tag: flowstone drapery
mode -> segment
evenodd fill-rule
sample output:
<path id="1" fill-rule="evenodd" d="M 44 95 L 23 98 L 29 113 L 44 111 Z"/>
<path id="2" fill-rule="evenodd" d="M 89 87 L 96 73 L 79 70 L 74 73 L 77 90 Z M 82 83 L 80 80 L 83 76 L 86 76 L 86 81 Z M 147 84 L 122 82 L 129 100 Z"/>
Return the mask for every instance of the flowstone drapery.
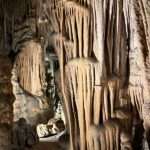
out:
<path id="1" fill-rule="evenodd" d="M 43 94 L 42 91 L 44 87 L 45 81 L 45 73 L 44 59 L 42 51 L 41 45 L 36 42 L 31 40 L 31 41 L 26 42 L 24 43 L 20 53 L 17 56 L 15 62 L 15 66 L 19 82 L 20 82 L 20 84 L 23 88 L 23 89 L 32 94 L 37 96 L 41 96 Z"/>
<path id="2" fill-rule="evenodd" d="M 0 54 L 11 55 L 11 51 L 16 57 L 12 56 L 14 61 L 14 67 L 12 71 L 16 72 L 17 77 L 12 79 L 13 84 L 22 91 L 35 96 L 41 96 L 44 84 L 44 70 L 42 58 L 45 52 L 44 49 L 48 46 L 55 50 L 59 60 L 61 76 L 61 88 L 64 99 L 65 112 L 70 135 L 70 150 L 111 150 L 122 149 L 120 150 L 130 149 L 141 150 L 143 131 L 146 130 L 146 136 L 148 143 L 150 140 L 150 123 L 149 119 L 150 109 L 150 82 L 150 56 L 149 52 L 150 46 L 150 25 L 149 0 L 32 0 L 12 1 L 8 0 L 0 1 L 0 30 L 1 34 L 0 45 L 1 50 Z M 21 102 L 29 109 L 31 104 L 39 108 L 39 104 L 35 98 L 33 102 L 27 95 L 20 95 L 30 99 Z M 15 101 L 14 106 L 18 108 L 18 102 L 20 107 L 20 101 Z M 22 115 L 26 116 L 27 110 L 23 109 Z"/>
<path id="3" fill-rule="evenodd" d="M 41 45 L 37 42 L 33 40 L 31 40 L 27 42 L 24 42 L 22 48 L 16 57 L 12 71 L 12 75 L 11 80 L 13 87 L 13 92 L 15 96 L 15 100 L 13 104 L 13 112 L 14 116 L 13 120 L 17 122 L 20 118 L 24 118 L 31 124 L 36 125 L 41 122 L 46 122 L 49 118 L 51 115 L 51 110 L 49 110 L 49 107 L 47 99 L 45 95 L 44 96 L 45 80 L 45 69 L 42 50 Z"/>
<path id="4" fill-rule="evenodd" d="M 149 70 L 149 58 L 148 31 L 147 18 L 145 8 L 145 2 L 140 0 L 102 0 L 104 1 L 96 0 L 53 0 L 44 2 L 48 5 L 43 5 L 43 9 L 47 15 L 54 32 L 51 36 L 53 40 L 53 46 L 55 47 L 59 60 L 61 72 L 62 92 L 63 92 L 70 134 L 70 149 L 73 150 L 102 150 L 107 149 L 111 150 L 116 149 L 132 149 L 131 144 L 132 142 L 130 136 L 134 136 L 134 132 L 131 132 L 133 124 L 131 123 L 138 124 L 142 118 L 143 119 L 142 107 L 145 102 L 149 101 L 149 78 L 148 74 Z M 124 124 L 125 120 L 128 121 L 126 125 Z M 121 146 L 123 142 L 125 146 Z"/>

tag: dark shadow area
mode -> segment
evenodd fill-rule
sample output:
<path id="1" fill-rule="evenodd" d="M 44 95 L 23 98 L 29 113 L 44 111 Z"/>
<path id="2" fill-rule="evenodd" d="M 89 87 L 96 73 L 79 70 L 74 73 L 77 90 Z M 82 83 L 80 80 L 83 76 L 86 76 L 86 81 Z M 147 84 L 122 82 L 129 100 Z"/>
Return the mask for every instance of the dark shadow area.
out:
<path id="1" fill-rule="evenodd" d="M 24 118 L 20 118 L 17 122 L 14 123 L 12 131 L 12 150 L 23 150 L 32 149 L 34 145 L 38 143 L 38 137 L 36 133 L 36 129 L 35 127 L 28 124 Z"/>

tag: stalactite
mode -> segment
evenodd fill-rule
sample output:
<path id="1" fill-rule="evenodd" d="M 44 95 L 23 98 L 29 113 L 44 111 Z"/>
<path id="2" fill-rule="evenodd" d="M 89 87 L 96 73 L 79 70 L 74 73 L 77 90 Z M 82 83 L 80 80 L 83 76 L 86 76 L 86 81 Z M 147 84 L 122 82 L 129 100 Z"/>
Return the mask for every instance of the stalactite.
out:
<path id="1" fill-rule="evenodd" d="M 24 46 L 18 55 L 16 59 L 15 65 L 16 65 L 17 72 L 18 78 L 20 83 L 23 88 L 24 89 L 30 93 L 34 95 L 41 96 L 44 89 L 45 79 L 44 64 L 42 54 L 42 49 L 40 45 L 36 42 L 34 41 L 30 41 L 25 43 L 24 42 Z"/>
<path id="2" fill-rule="evenodd" d="M 122 21 L 122 15 L 121 10 L 123 4 L 117 1 L 109 3 L 110 11 L 108 15 L 105 11 L 107 11 L 106 0 L 103 4 L 97 1 L 89 2 L 85 2 L 81 1 L 77 2 L 71 1 L 63 1 L 61 9 L 64 14 L 61 19 L 63 23 L 62 31 L 60 30 L 54 38 L 54 43 L 61 65 L 61 72 L 62 88 L 64 89 L 65 105 L 69 112 L 67 116 L 70 129 L 70 135 L 71 149 L 73 150 L 78 149 L 78 145 L 81 150 L 104 149 L 113 149 L 113 144 L 117 149 L 122 145 L 117 138 L 121 138 L 120 134 L 114 135 L 120 131 L 113 132 L 109 127 L 104 131 L 102 130 L 90 131 L 94 133 L 88 133 L 90 126 L 97 125 L 97 128 L 106 121 L 114 117 L 120 117 L 119 119 L 128 118 L 128 116 L 120 115 L 116 114 L 116 108 L 121 107 L 121 102 L 119 95 L 121 86 L 124 86 L 121 82 L 125 77 L 127 72 L 125 71 L 124 62 L 127 63 L 127 51 L 126 42 L 127 38 L 126 29 L 126 24 L 120 28 Z M 95 146 L 92 145 L 92 140 L 89 136 L 94 134 L 96 132 L 95 138 Z M 132 118 L 129 120 L 130 125 L 125 125 L 126 130 L 129 131 L 129 126 L 131 127 Z M 106 139 L 110 134 L 110 139 L 116 138 L 116 141 L 111 140 L 107 143 Z M 59 13 L 57 6 L 50 11 Z M 93 10 L 87 5 L 85 4 L 91 4 Z M 123 30 L 123 36 L 121 36 L 120 30 Z M 113 42 L 113 36 L 118 37 Z M 97 139 L 98 133 L 100 133 L 100 139 Z M 79 133 L 79 143 L 76 139 Z M 111 16 L 116 16 L 110 21 Z M 104 54 L 104 48 L 108 51 Z M 102 145 L 96 145 L 99 141 Z M 92 15 L 96 15 L 94 19 Z M 109 133 L 105 135 L 105 131 Z M 117 7 L 117 13 L 115 10 Z M 123 57 L 125 53 L 126 57 Z M 110 123 L 112 127 L 114 125 Z M 58 24 L 61 25 L 60 21 Z M 107 56 L 109 59 L 106 60 Z"/>
<path id="3" fill-rule="evenodd" d="M 130 136 L 125 133 L 119 126 L 118 120 L 113 119 L 108 121 L 107 121 L 102 125 L 98 127 L 93 125 L 94 126 L 90 126 L 87 132 L 88 132 L 89 137 L 87 138 L 88 144 L 88 148 L 86 149 L 90 150 L 92 149 L 99 150 L 107 149 L 111 150 L 115 149 L 117 150 L 121 149 L 122 150 L 126 148 L 130 150 L 132 149 Z"/>
<path id="4" fill-rule="evenodd" d="M 23 28 L 21 32 L 15 29 L 13 41 L 14 49 L 20 50 L 15 63 L 17 70 L 18 78 L 23 88 L 34 95 L 40 95 L 44 85 L 44 73 L 41 48 L 37 43 L 31 41 L 36 34 L 31 34 L 37 32 L 46 32 L 51 29 L 51 34 L 47 33 L 44 38 L 50 37 L 51 42 L 54 46 L 59 59 L 61 74 L 61 85 L 64 98 L 64 104 L 66 108 L 66 112 L 70 135 L 70 149 L 75 150 L 79 149 L 84 150 L 106 150 L 120 149 L 122 150 L 126 148 L 131 149 L 131 139 L 126 132 L 131 133 L 131 128 L 134 114 L 132 110 L 136 111 L 136 115 L 143 119 L 143 104 L 147 104 L 149 100 L 149 45 L 146 37 L 148 36 L 147 29 L 148 28 L 145 10 L 145 5 L 142 0 L 102 0 L 47 0 L 45 1 L 36 1 L 39 5 L 36 10 L 36 21 L 37 25 L 32 30 L 28 30 L 30 26 Z M 25 11 L 27 16 L 29 12 L 26 6 L 27 1 L 23 1 Z M 24 41 L 31 39 L 29 42 Z M 41 20 L 43 16 L 45 20 Z M 22 37 L 21 40 L 17 37 Z"/>
<path id="5" fill-rule="evenodd" d="M 81 58 L 83 59 L 74 59 L 68 62 L 66 66 L 66 78 L 68 79 L 69 85 L 68 89 L 70 89 L 70 99 L 72 104 L 71 105 L 74 111 L 77 107 L 77 113 L 74 117 L 74 119 L 78 117 L 78 121 L 80 133 L 80 149 L 85 150 L 86 148 L 86 141 L 84 140 L 86 136 L 90 136 L 92 135 L 88 133 L 89 128 L 93 123 L 98 126 L 100 122 L 104 122 L 112 117 L 117 117 L 119 116 L 119 119 L 123 119 L 123 118 L 128 120 L 128 114 L 125 118 L 124 114 L 121 118 L 121 113 L 120 116 L 115 114 L 115 107 L 117 107 L 116 102 L 114 101 L 118 100 L 117 91 L 119 87 L 118 80 L 114 79 L 109 81 L 107 85 L 107 83 L 101 85 L 94 86 L 95 80 L 95 72 L 94 71 L 99 69 L 95 61 L 91 59 L 85 59 Z M 128 124 L 125 125 L 125 127 L 129 132 L 129 122 L 131 125 L 131 119 L 129 119 Z M 77 131 L 73 131 L 71 132 L 75 132 Z M 85 134 L 87 131 L 87 135 Z M 103 149 L 104 147 L 100 148 Z"/>

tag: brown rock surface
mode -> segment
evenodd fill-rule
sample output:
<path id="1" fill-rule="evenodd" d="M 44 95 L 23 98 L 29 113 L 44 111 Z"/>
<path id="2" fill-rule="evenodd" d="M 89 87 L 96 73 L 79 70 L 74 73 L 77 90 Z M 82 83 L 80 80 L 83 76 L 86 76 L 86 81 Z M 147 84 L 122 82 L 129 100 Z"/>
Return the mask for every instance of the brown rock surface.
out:
<path id="1" fill-rule="evenodd" d="M 13 120 L 13 110 L 12 105 L 14 98 L 12 91 L 11 78 L 11 74 L 12 64 L 8 57 L 6 56 L 0 56 L 0 90 L 0 149 L 3 150 L 10 150 L 10 145 L 11 127 Z"/>
<path id="2" fill-rule="evenodd" d="M 54 0 L 18 1 L 20 0 L 10 1 L 0 1 L 0 33 L 0 54 L 8 54 L 12 48 L 14 52 L 18 52 L 15 59 L 18 81 L 22 89 L 34 95 L 38 96 L 43 94 L 44 70 L 42 59 L 45 53 L 45 47 L 52 45 L 56 52 L 59 60 L 61 76 L 61 87 L 64 99 L 64 104 L 66 112 L 66 116 L 70 134 L 70 150 L 110 150 L 119 149 L 124 150 L 125 148 L 132 149 L 130 146 L 133 142 L 133 149 L 137 150 L 141 149 L 143 134 L 142 122 L 144 119 L 144 125 L 148 141 L 149 141 L 149 130 L 150 128 L 148 114 L 149 114 L 150 88 L 150 9 L 149 0 Z M 6 59 L 2 57 L 0 61 L 2 61 L 0 71 L 0 92 L 2 101 L 0 107 L 3 111 L 0 114 L 0 122 L 8 123 L 11 120 L 7 119 L 6 111 L 10 115 L 11 93 L 10 78 L 8 78 L 10 72 L 8 64 Z M 19 98 L 24 100 L 21 106 L 18 98 L 14 106 L 16 111 L 19 105 L 20 114 L 25 116 L 29 113 L 38 109 L 30 109 L 30 104 L 38 108 L 39 104 L 36 100 L 33 102 L 31 97 L 21 94 L 28 99 Z M 38 145 L 37 148 L 43 147 L 47 148 L 48 144 L 44 143 L 42 145 Z M 112 119 L 116 119 L 120 121 L 111 122 Z M 22 111 L 20 110 L 24 104 L 26 105 Z M 32 39 L 39 41 L 38 44 Z M 129 122 L 124 126 L 125 121 Z"/>

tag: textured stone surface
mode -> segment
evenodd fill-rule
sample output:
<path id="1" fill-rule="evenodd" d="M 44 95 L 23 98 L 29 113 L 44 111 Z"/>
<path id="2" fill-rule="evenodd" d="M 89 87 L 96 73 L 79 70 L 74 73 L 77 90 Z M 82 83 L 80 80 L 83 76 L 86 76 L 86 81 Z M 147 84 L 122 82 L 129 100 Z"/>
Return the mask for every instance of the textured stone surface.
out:
<path id="1" fill-rule="evenodd" d="M 13 87 L 13 92 L 15 96 L 15 100 L 13 104 L 13 113 L 14 117 L 13 120 L 16 121 L 20 119 L 18 118 L 24 118 L 31 124 L 36 124 L 49 121 L 48 120 L 52 115 L 46 96 L 44 95 L 45 87 L 45 82 L 46 84 L 45 77 L 44 59 L 43 55 L 44 55 L 42 48 L 38 42 L 32 40 L 27 42 L 22 43 L 23 45 L 22 49 L 21 50 L 16 57 L 13 67 L 11 80 Z"/>
<path id="2" fill-rule="evenodd" d="M 38 66 L 42 68 L 38 50 L 33 46 L 26 44 L 34 39 L 38 40 L 43 50 L 41 54 L 44 54 L 45 47 L 49 45 L 53 47 L 57 54 L 60 65 L 61 79 L 60 84 L 64 99 L 64 103 L 70 135 L 70 150 L 103 150 L 107 148 L 110 150 L 117 149 L 123 150 L 126 146 L 130 150 L 131 141 L 130 137 L 134 138 L 133 145 L 135 150 L 141 149 L 143 134 L 142 122 L 144 119 L 144 125 L 147 137 L 149 140 L 149 129 L 150 129 L 148 116 L 149 112 L 150 88 L 150 42 L 149 38 L 150 30 L 149 0 L 75 0 L 53 0 L 21 1 L 17 0 L 12 3 L 7 1 L 0 1 L 0 7 L 6 8 L 0 10 L 2 14 L 0 20 L 1 24 L 0 29 L 1 35 L 0 46 L 2 50 L 0 52 L 4 53 L 4 46 L 6 49 L 5 54 L 8 54 L 11 48 L 15 52 L 19 52 L 16 57 L 19 81 L 21 88 L 35 95 L 41 95 L 41 88 L 43 84 L 42 76 Z M 19 110 L 19 114 L 26 116 L 29 112 L 33 112 L 32 109 L 28 110 L 32 105 L 39 110 L 39 101 L 23 93 L 14 104 L 15 110 Z M 124 121 L 128 123 L 123 131 Z M 7 93 L 3 87 L 3 93 Z M 35 79 L 31 78 L 30 72 Z M 8 107 L 1 106 L 3 109 Z M 26 109 L 21 110 L 22 106 Z M 131 131 L 132 127 L 136 130 Z M 17 9 L 13 8 L 18 5 Z M 118 120 L 113 122 L 112 119 Z M 21 104 L 19 99 L 22 99 Z"/>
<path id="3" fill-rule="evenodd" d="M 11 62 L 8 57 L 4 56 L 0 56 L 0 90 L 0 149 L 3 150 L 10 150 L 10 145 L 11 127 L 13 119 L 13 110 L 12 105 L 14 98 L 13 94 L 12 93 L 11 76 L 12 63 Z"/>
<path id="4" fill-rule="evenodd" d="M 116 143 L 115 149 L 124 149 L 121 144 L 121 140 L 126 141 L 124 146 L 131 150 L 131 141 L 124 136 L 119 135 L 120 140 L 116 142 L 112 140 L 108 140 L 110 135 L 117 137 L 116 133 L 121 131 L 116 131 L 108 135 L 104 133 L 111 132 L 111 127 L 116 127 L 111 121 L 112 118 L 118 118 L 121 122 L 126 118 L 130 122 L 127 126 L 128 129 L 132 129 L 131 126 L 136 126 L 132 123 L 138 124 L 143 117 L 142 114 L 142 105 L 147 101 L 149 101 L 149 48 L 147 18 L 145 14 L 145 1 L 126 0 L 116 1 L 118 0 L 110 1 L 104 0 L 103 2 L 96 0 L 91 1 L 87 0 L 81 1 L 60 1 L 52 0 L 52 4 L 46 6 L 51 20 L 54 32 L 53 37 L 54 41 L 53 43 L 59 58 L 61 73 L 62 88 L 67 114 L 68 122 L 70 129 L 70 136 L 71 150 L 77 150 L 79 145 L 81 150 L 87 150 L 106 149 L 107 146 L 111 150 Z M 108 127 L 105 132 L 101 126 L 101 124 L 105 125 L 105 121 L 108 122 Z M 122 114 L 124 109 L 131 114 L 132 117 Z M 118 108 L 122 110 L 119 115 L 114 115 Z M 140 137 L 136 136 L 134 144 L 136 143 L 143 133 L 141 133 Z M 99 138 L 98 132 L 100 132 L 105 137 Z M 88 132 L 94 125 L 95 129 Z M 140 146 L 140 142 L 138 142 L 136 147 Z M 130 136 L 134 137 L 135 132 Z M 91 141 L 95 141 L 92 146 Z M 55 17 L 56 21 L 52 21 Z M 56 17 L 60 18 L 58 21 Z M 121 129 L 120 125 L 116 123 Z M 133 133 L 128 131 L 129 134 Z"/>
<path id="5" fill-rule="evenodd" d="M 11 129 L 10 131 L 9 126 L 8 128 L 6 124 L 3 125 L 0 125 L 0 149 L 3 150 L 10 150 L 11 145 L 10 140 L 11 142 L 11 135 L 10 137 L 11 133 Z"/>

